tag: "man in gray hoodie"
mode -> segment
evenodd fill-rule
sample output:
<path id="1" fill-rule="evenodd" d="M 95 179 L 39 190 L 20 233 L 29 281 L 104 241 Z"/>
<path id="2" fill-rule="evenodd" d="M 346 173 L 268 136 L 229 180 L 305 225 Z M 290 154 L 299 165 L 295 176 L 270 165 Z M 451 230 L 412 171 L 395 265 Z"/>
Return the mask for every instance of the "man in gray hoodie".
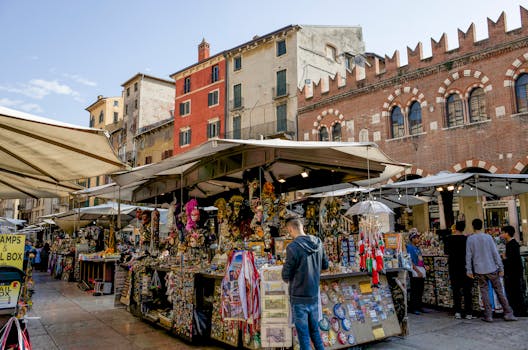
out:
<path id="1" fill-rule="evenodd" d="M 491 236 L 485 233 L 481 232 L 483 224 L 481 220 L 477 218 L 472 221 L 472 225 L 475 233 L 468 237 L 466 247 L 466 266 L 467 276 L 472 279 L 476 278 L 478 282 L 482 300 L 484 307 L 484 316 L 482 320 L 488 322 L 493 322 L 493 313 L 488 290 L 488 281 L 490 281 L 501 304 L 504 311 L 504 320 L 509 321 L 516 321 L 517 319 L 513 314 L 513 312 L 504 294 L 500 280 L 500 277 L 504 276 L 504 272 L 503 265 L 496 246 Z"/>
<path id="2" fill-rule="evenodd" d="M 296 328 L 301 350 L 307 350 L 311 349 L 310 340 L 312 341 L 316 350 L 324 350 L 324 346 L 319 332 L 318 321 L 319 315 L 318 308 L 320 273 L 328 268 L 328 261 L 321 240 L 314 236 L 304 234 L 303 224 L 299 218 L 291 218 L 286 221 L 286 226 L 294 241 L 287 246 L 286 260 L 283 267 L 282 274 L 283 280 L 288 284 L 290 300 L 292 306 L 294 322 Z"/>

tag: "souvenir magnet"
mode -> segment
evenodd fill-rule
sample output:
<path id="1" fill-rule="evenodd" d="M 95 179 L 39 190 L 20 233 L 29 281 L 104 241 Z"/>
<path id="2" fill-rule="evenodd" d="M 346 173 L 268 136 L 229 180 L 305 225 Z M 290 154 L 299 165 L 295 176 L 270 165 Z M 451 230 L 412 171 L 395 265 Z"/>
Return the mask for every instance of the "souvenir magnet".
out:
<path id="1" fill-rule="evenodd" d="M 355 343 L 355 339 L 354 335 L 349 335 L 347 340 L 350 345 L 356 344 Z"/>

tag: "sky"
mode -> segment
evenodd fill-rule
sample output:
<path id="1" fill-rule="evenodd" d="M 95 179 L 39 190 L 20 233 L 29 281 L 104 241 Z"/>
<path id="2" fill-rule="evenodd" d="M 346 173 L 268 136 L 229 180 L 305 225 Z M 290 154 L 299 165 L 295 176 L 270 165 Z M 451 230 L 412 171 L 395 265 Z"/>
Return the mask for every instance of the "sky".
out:
<path id="1" fill-rule="evenodd" d="M 407 63 L 406 47 L 413 49 L 422 41 L 424 57 L 431 56 L 430 39 L 439 40 L 443 33 L 447 33 L 449 50 L 458 47 L 457 28 L 466 31 L 474 22 L 478 41 L 487 38 L 487 17 L 495 22 L 503 11 L 506 15 L 508 31 L 520 27 L 520 5 L 528 10 L 528 0 L 451 0 L 435 1 L 413 0 L 384 0 L 370 1 L 348 0 L 269 0 L 263 1 L 241 0 L 191 0 L 88 0 L 82 1 L 60 0 L 0 0 L 0 105 L 68 123 L 85 126 L 89 125 L 89 114 L 85 109 L 100 96 L 121 96 L 121 84 L 139 72 L 169 80 L 171 74 L 197 62 L 197 45 L 205 38 L 210 44 L 212 55 L 251 40 L 254 35 L 263 35 L 290 24 L 336 25 L 361 26 L 366 51 L 389 56 L 399 49 L 401 64 Z"/>

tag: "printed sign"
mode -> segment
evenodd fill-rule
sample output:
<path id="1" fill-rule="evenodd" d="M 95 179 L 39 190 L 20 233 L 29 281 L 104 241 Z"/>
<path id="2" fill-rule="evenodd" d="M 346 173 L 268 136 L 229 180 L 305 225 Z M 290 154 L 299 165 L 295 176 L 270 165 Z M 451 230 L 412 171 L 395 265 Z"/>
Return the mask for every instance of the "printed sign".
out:
<path id="1" fill-rule="evenodd" d="M 10 283 L 4 283 L 0 284 L 0 309 L 6 309 L 15 307 L 18 301 L 18 297 L 20 292 L 21 284 L 19 281 L 13 281 Z"/>
<path id="2" fill-rule="evenodd" d="M 12 266 L 20 269 L 21 271 L 23 268 L 23 261 L 24 253 L 25 237 L 24 235 L 4 234 L 0 234 L 0 266 Z"/>

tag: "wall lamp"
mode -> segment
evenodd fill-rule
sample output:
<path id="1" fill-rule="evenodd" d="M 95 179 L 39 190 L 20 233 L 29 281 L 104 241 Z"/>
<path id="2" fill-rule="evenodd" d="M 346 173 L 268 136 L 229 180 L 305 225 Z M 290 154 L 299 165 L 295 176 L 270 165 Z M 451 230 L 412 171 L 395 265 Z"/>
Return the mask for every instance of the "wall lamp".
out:
<path id="1" fill-rule="evenodd" d="M 287 180 L 283 177 L 281 175 L 278 179 L 278 182 L 283 183 L 287 182 L 285 181 Z"/>
<path id="2" fill-rule="evenodd" d="M 301 175 L 303 178 L 307 178 L 309 175 L 309 173 L 307 169 L 303 169 L 302 173 L 301 171 Z"/>

